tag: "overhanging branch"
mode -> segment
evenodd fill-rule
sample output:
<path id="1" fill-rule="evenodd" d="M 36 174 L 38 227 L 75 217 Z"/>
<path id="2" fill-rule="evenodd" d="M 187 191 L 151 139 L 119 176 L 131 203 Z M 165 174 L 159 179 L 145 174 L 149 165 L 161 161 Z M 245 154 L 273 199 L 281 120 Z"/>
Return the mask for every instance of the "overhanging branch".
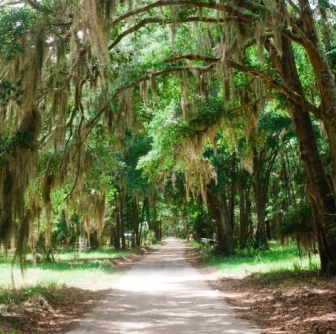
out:
<path id="1" fill-rule="evenodd" d="M 160 71 L 152 72 L 154 71 L 149 71 L 141 77 L 129 84 L 119 88 L 115 90 L 115 91 L 111 97 L 98 112 L 95 117 L 90 120 L 87 125 L 88 134 L 92 129 L 97 123 L 102 115 L 107 111 L 110 106 L 111 102 L 121 93 L 133 87 L 137 87 L 141 83 L 151 79 L 153 77 L 165 76 L 172 73 L 188 71 L 194 71 L 207 72 L 213 69 L 214 65 L 215 64 L 211 64 L 207 66 L 184 66 L 174 67 L 168 68 Z"/>
<path id="2" fill-rule="evenodd" d="M 243 12 L 240 7 L 233 6 L 229 4 L 219 4 L 211 3 L 197 2 L 189 0 L 178 0 L 170 1 L 164 0 L 160 0 L 142 7 L 131 10 L 123 14 L 111 21 L 107 24 L 106 29 L 110 29 L 116 26 L 120 22 L 136 15 L 142 14 L 152 9 L 160 7 L 171 6 L 176 6 L 183 5 L 189 7 L 203 9 L 205 8 L 228 13 L 233 15 L 247 22 L 255 21 L 259 17 L 251 12 L 247 13 L 246 11 Z M 246 5 L 252 6 L 255 8 L 255 12 L 261 9 L 265 10 L 265 6 L 255 4 L 251 1 L 244 1 Z M 242 6 L 245 8 L 246 10 L 246 6 Z"/>
<path id="3" fill-rule="evenodd" d="M 213 66 L 221 60 L 226 67 L 232 68 L 238 71 L 243 73 L 260 79 L 274 87 L 287 96 L 288 98 L 302 106 L 305 109 L 313 113 L 318 118 L 321 110 L 310 103 L 302 96 L 294 91 L 290 90 L 274 78 L 268 75 L 260 70 L 250 68 L 229 60 L 226 60 L 225 57 L 221 58 L 207 57 L 200 55 L 191 54 L 187 54 L 165 60 L 169 63 L 185 59 L 190 60 L 195 60 L 211 62 Z"/>
<path id="4" fill-rule="evenodd" d="M 171 20 L 167 20 L 159 18 L 147 18 L 141 21 L 137 24 L 121 33 L 116 39 L 109 47 L 109 50 L 113 49 L 123 38 L 132 33 L 140 29 L 146 25 L 149 24 L 155 24 L 155 23 L 159 24 L 163 26 L 166 24 L 181 23 L 200 22 L 207 23 L 223 23 L 226 19 L 226 21 L 229 19 L 218 18 L 196 17 L 188 17 L 188 18 L 181 20 L 177 20 L 176 22 Z"/>
<path id="5" fill-rule="evenodd" d="M 305 98 L 296 92 L 289 89 L 272 77 L 259 70 L 248 68 L 240 64 L 236 63 L 232 61 L 225 61 L 227 66 L 235 69 L 241 72 L 252 76 L 260 79 L 268 83 L 272 86 L 276 88 L 281 92 L 287 96 L 287 98 L 302 106 L 306 110 L 312 112 L 315 116 L 319 118 L 320 110 L 312 104 L 308 102 Z"/>

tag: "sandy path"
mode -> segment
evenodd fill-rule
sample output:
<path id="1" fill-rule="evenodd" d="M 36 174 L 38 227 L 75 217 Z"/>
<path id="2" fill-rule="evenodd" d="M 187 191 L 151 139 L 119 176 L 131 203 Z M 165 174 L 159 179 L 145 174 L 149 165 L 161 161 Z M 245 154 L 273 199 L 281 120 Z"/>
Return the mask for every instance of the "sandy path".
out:
<path id="1" fill-rule="evenodd" d="M 81 321 L 78 327 L 67 333 L 71 334 L 88 333 L 121 333 L 162 334 L 166 333 L 173 334 L 191 333 L 195 334 L 212 333 L 252 334 L 261 332 L 250 323 L 237 317 L 234 312 L 222 299 L 219 292 L 212 289 L 204 280 L 200 272 L 189 264 L 186 257 L 185 244 L 171 238 L 166 240 L 165 245 L 161 246 L 158 251 L 145 255 L 141 261 L 135 265 L 116 283 L 115 287 L 97 307 Z"/>

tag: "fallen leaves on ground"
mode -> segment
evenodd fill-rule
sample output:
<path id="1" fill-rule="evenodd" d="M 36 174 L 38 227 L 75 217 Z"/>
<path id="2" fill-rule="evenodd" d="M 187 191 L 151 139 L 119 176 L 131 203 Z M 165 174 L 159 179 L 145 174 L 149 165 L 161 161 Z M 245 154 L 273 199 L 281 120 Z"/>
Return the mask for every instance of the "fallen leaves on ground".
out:
<path id="1" fill-rule="evenodd" d="M 236 308 L 243 318 L 247 318 L 253 320 L 262 330 L 262 334 L 278 333 L 287 334 L 291 333 L 300 334 L 336 334 L 336 278 L 319 276 L 315 272 L 297 273 L 280 273 L 276 277 L 265 274 L 255 274 L 241 279 L 225 277 L 225 273 L 219 278 L 210 282 L 213 287 L 219 290 L 223 293 L 223 297 L 228 303 Z"/>
<path id="2" fill-rule="evenodd" d="M 63 333 L 65 328 L 78 321 L 78 318 L 93 307 L 97 301 L 101 299 L 107 292 L 106 290 L 94 291 L 87 290 L 71 287 L 51 287 L 44 296 L 38 295 L 34 295 L 22 303 L 18 305 L 12 310 L 2 313 L 0 319 L 0 325 L 1 333 L 12 333 L 12 329 L 16 331 L 15 333 L 25 333 L 29 334 L 42 333 Z"/>

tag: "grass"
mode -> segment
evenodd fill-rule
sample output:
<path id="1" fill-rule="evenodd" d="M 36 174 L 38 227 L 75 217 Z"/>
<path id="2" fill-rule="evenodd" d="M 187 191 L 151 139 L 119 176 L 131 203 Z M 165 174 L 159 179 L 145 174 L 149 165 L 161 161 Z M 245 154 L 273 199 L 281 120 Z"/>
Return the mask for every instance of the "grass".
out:
<path id="1" fill-rule="evenodd" d="M 0 304 L 13 305 L 15 305 L 26 300 L 30 297 L 36 294 L 47 295 L 52 287 L 55 287 L 52 285 L 48 285 L 38 284 L 34 286 L 24 287 L 19 288 L 21 289 L 14 289 L 0 288 Z"/>
<path id="2" fill-rule="evenodd" d="M 270 249 L 266 251 L 259 251 L 251 249 L 240 251 L 234 256 L 226 257 L 213 255 L 207 256 L 207 264 L 217 266 L 218 269 L 225 273 L 225 275 L 235 277 L 243 277 L 249 274 L 263 274 L 268 273 L 268 275 L 290 272 L 294 272 L 301 273 L 307 270 L 318 270 L 319 266 L 319 257 L 313 254 L 310 260 L 307 254 L 301 257 L 295 244 L 291 244 L 283 247 L 275 242 L 270 242 Z"/>
<path id="3" fill-rule="evenodd" d="M 113 266 L 108 260 L 117 258 L 130 256 L 133 252 L 127 251 L 100 250 L 102 251 L 83 252 L 79 253 L 74 252 L 70 253 L 60 253 L 55 256 L 55 262 L 39 262 L 34 268 L 30 260 L 32 258 L 28 255 L 27 269 L 22 276 L 19 264 L 14 264 L 12 269 L 12 257 L 9 253 L 7 259 L 0 255 L 0 289 L 12 288 L 12 276 L 14 279 L 14 284 L 16 288 L 26 286 L 40 286 L 63 285 L 78 287 L 93 287 L 101 282 L 109 282 L 117 276 Z"/>
<path id="4" fill-rule="evenodd" d="M 13 334 L 24 325 L 24 317 L 19 316 L 1 315 L 1 309 L 11 312 L 16 312 L 16 306 L 36 295 L 41 295 L 49 301 L 57 304 L 64 304 L 66 299 L 71 300 L 78 297 L 85 291 L 96 295 L 96 292 L 107 290 L 112 287 L 112 283 L 116 281 L 123 272 L 117 271 L 110 260 L 123 257 L 128 257 L 136 252 L 133 251 L 98 250 L 100 251 L 60 253 L 55 256 L 55 262 L 40 262 L 34 267 L 31 260 L 31 256 L 27 255 L 27 267 L 23 276 L 19 264 L 14 264 L 12 267 L 13 254 L 9 253 L 6 258 L 0 251 L 0 334 Z M 13 286 L 12 277 L 14 278 L 14 284 Z"/>

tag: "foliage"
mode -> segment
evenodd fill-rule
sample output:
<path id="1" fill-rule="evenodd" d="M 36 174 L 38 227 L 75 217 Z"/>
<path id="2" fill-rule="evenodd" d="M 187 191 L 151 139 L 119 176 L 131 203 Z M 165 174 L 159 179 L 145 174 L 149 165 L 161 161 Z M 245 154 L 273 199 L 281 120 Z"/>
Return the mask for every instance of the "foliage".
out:
<path id="1" fill-rule="evenodd" d="M 58 249 L 63 246 L 66 249 L 68 245 L 72 246 L 80 235 L 80 224 L 79 217 L 75 215 L 71 217 L 69 222 L 66 221 L 65 213 L 63 211 L 58 218 L 59 220 L 56 224 L 55 222 L 52 237 L 52 242 L 54 249 Z"/>
<path id="2" fill-rule="evenodd" d="M 310 257 L 312 253 L 316 253 L 316 239 L 312 224 L 312 214 L 310 206 L 305 202 L 300 202 L 290 207 L 281 225 L 279 232 L 283 242 L 286 240 L 293 238 L 296 242 L 300 253 L 307 252 Z"/>
<path id="3" fill-rule="evenodd" d="M 146 179 L 142 178 L 141 173 L 136 167 L 138 163 L 139 158 L 147 154 L 150 149 L 151 145 L 151 138 L 149 137 L 144 139 L 138 138 L 130 139 L 131 143 L 125 155 L 124 161 L 127 166 L 127 174 L 125 180 L 127 189 L 133 191 L 147 192 L 152 186 Z"/>
<path id="4" fill-rule="evenodd" d="M 302 148 L 302 143 L 318 142 L 316 161 L 321 162 L 320 170 L 326 170 L 330 188 L 335 177 L 331 166 L 335 163 L 333 122 L 328 123 L 334 105 L 333 66 L 334 40 L 331 35 L 335 12 L 333 6 L 323 1 L 311 12 L 300 3 L 284 2 L 190 1 L 172 6 L 160 1 L 42 1 L 26 1 L 20 6 L 8 1 L 0 10 L 0 51 L 2 62 L 0 86 L 1 129 L 0 138 L 0 190 L 0 240 L 7 248 L 14 237 L 19 256 L 43 242 L 47 248 L 74 242 L 78 234 L 100 238 L 106 226 L 105 237 L 123 242 L 125 230 L 136 232 L 145 217 L 151 225 L 151 239 L 159 239 L 158 218 L 165 217 L 164 229 L 184 236 L 191 231 L 212 235 L 219 230 L 220 224 L 215 226 L 208 197 L 211 191 L 220 197 L 223 222 L 229 222 L 234 242 L 242 245 L 256 237 L 256 232 L 267 217 L 269 238 L 296 233 L 305 228 L 298 215 L 307 213 L 296 207 L 296 202 L 306 203 L 305 183 L 314 173 L 303 174 L 312 166 L 303 159 L 312 155 Z M 297 123 L 295 131 L 291 123 L 299 118 L 293 106 L 310 112 L 314 132 L 303 141 Z M 279 64 L 284 59 L 290 60 L 293 55 L 293 71 L 299 74 L 293 90 L 294 72 L 288 78 Z"/>
<path id="5" fill-rule="evenodd" d="M 24 46 L 20 40 L 20 39 L 27 31 L 34 17 L 31 11 L 24 8 L 2 8 L 0 11 L 0 31 L 5 33 L 0 34 L 0 55 L 6 63 L 13 59 L 16 54 L 24 51 Z M 3 90 L 5 86 L 0 89 Z M 11 89 L 15 89 L 12 86 Z"/>
<path id="6" fill-rule="evenodd" d="M 289 208 L 283 221 L 280 228 L 279 232 L 281 236 L 288 236 L 292 235 L 299 234 L 313 233 L 311 221 L 312 221 L 311 210 L 310 206 L 305 202 L 299 202 Z"/>

